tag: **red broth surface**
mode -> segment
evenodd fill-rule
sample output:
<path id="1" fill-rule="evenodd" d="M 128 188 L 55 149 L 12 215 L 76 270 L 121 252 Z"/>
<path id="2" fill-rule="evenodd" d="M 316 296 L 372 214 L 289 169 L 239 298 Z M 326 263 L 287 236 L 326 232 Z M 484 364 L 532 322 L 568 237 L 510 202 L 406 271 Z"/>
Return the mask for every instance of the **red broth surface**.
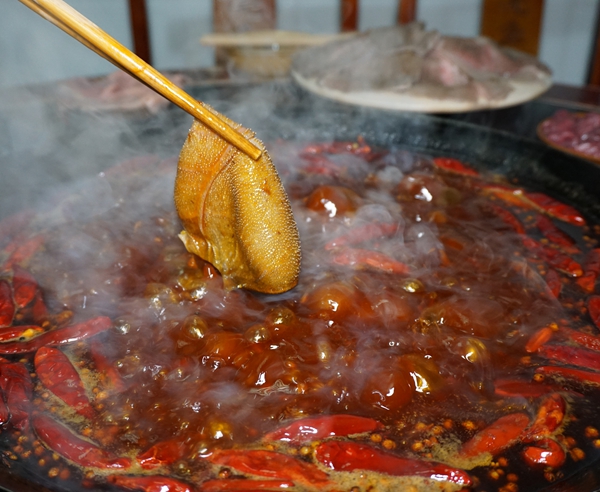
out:
<path id="1" fill-rule="evenodd" d="M 31 470 L 31 478 L 58 490 L 351 490 L 537 490 L 572 474 L 599 457 L 600 439 L 596 418 L 600 380 L 600 297 L 596 296 L 600 259 L 595 230 L 573 208 L 452 159 L 377 149 L 358 141 L 308 144 L 275 142 L 268 146 L 290 196 L 302 239 L 303 263 L 299 286 L 284 295 L 268 296 L 240 290 L 226 291 L 215 268 L 186 252 L 177 235 L 181 229 L 171 202 L 175 161 L 149 157 L 127 161 L 98 177 L 92 187 L 58 198 L 45 214 L 23 214 L 0 224 L 3 268 L 0 283 L 0 409 L 4 463 L 10 468 Z"/>

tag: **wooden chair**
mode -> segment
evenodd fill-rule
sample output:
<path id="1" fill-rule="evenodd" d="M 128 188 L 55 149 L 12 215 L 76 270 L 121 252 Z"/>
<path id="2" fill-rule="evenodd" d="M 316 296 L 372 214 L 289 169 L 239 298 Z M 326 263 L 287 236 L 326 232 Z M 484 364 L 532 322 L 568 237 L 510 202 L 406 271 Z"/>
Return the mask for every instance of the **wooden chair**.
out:
<path id="1" fill-rule="evenodd" d="M 511 47 L 534 55 L 538 54 L 544 4 L 544 0 L 483 0 L 480 33 L 494 40 L 501 45 Z M 151 64 L 151 53 L 145 0 L 128 0 L 135 53 Z M 359 0 L 340 0 L 340 31 L 352 31 L 358 29 Z M 213 0 L 214 26 L 216 32 L 237 31 L 238 27 L 231 25 L 227 11 L 233 0 Z M 591 58 L 588 67 L 587 85 L 600 86 L 600 15 L 598 15 L 597 30 Z M 254 29 L 274 29 L 276 22 L 276 0 L 255 0 L 267 14 Z M 417 0 L 398 0 L 397 23 L 402 24 L 414 21 L 417 17 Z"/>

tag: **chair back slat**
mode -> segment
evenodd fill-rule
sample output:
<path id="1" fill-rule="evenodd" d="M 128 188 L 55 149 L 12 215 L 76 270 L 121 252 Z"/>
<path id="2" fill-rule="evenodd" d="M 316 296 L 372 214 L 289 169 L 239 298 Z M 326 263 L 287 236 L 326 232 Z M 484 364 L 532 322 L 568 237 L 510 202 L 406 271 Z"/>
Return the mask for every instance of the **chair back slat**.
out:
<path id="1" fill-rule="evenodd" d="M 129 0 L 129 4 L 130 22 L 133 41 L 133 51 L 143 60 L 150 64 L 152 63 L 149 30 L 147 16 L 146 4 L 145 0 Z"/>
<path id="2" fill-rule="evenodd" d="M 587 81 L 588 85 L 600 86 L 600 7 L 599 5 L 598 10 L 596 25 L 596 31 L 594 39 L 594 43 L 592 51 L 589 62 L 588 71 Z"/>
<path id="3" fill-rule="evenodd" d="M 516 49 L 534 56 L 538 55 L 543 14 L 544 0 L 484 0 L 482 7 L 480 34 L 496 41 L 499 45 Z"/>
<path id="4" fill-rule="evenodd" d="M 356 31 L 358 28 L 358 0 L 340 0 L 340 31 L 345 32 L 352 31 Z"/>
<path id="5" fill-rule="evenodd" d="M 416 18 L 417 0 L 399 0 L 398 9 L 397 20 L 397 24 L 401 25 L 413 22 Z"/>

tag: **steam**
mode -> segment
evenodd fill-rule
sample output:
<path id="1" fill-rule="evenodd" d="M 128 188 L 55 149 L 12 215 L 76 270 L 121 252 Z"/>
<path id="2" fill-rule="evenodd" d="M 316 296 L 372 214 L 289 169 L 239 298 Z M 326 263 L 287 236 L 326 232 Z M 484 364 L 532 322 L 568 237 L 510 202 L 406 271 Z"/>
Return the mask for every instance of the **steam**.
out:
<path id="1" fill-rule="evenodd" d="M 68 305 L 81 320 L 103 313 L 115 319 L 115 329 L 100 340 L 131 393 L 111 395 L 114 420 L 137 423 L 120 441 L 124 452 L 134 443 L 145 442 L 145 446 L 177 436 L 195 443 L 200 454 L 221 443 L 252 441 L 281 420 L 327 411 L 399 416 L 403 401 L 372 401 L 381 389 L 373 377 L 409 360 L 417 374 L 437 388 L 462 376 L 474 387 L 485 387 L 497 373 L 487 346 L 475 342 L 506 314 L 499 302 L 486 299 L 491 290 L 464 300 L 462 294 L 480 286 L 454 279 L 442 284 L 434 273 L 442 267 L 440 252 L 445 250 L 437 224 L 408 210 L 396 197 L 401 182 L 431 165 L 428 157 L 407 151 L 368 112 L 353 111 L 304 96 L 288 85 L 272 84 L 242 91 L 244 101 L 233 91 L 201 93 L 204 99 L 218 110 L 254 130 L 264 139 L 289 193 L 302 240 L 303 264 L 299 288 L 277 297 L 222 290 L 218 279 L 208 279 L 191 261 L 177 237 L 179 227 L 172 201 L 176 157 L 192 122 L 174 107 L 155 114 L 79 110 L 62 106 L 60 100 L 39 100 L 38 111 L 22 113 L 21 140 L 37 144 L 21 152 L 30 154 L 18 185 L 26 196 L 37 196 L 39 227 L 50 227 L 50 239 L 40 261 L 31 265 L 54 311 Z M 303 142 L 353 139 L 364 132 L 367 143 L 380 139 L 389 151 L 369 164 L 357 156 L 330 156 L 333 163 L 344 169 L 340 181 L 376 184 L 356 190 L 360 197 L 354 212 L 332 221 L 305 207 L 305 199 L 315 186 L 335 183 L 338 179 L 325 175 L 306 178 L 306 161 L 299 155 Z M 410 275 L 399 276 L 389 285 L 374 273 L 332 263 L 332 253 L 323 248 L 330 240 L 367 225 L 397 223 L 397 231 L 387 237 L 372 237 L 356 247 L 375 250 L 410 266 Z M 344 317 L 317 315 L 314 307 L 327 295 L 318 293 L 323 284 L 349 298 Z M 447 319 L 455 311 L 475 319 L 480 307 L 491 321 L 480 320 L 474 328 L 450 326 Z M 426 286 L 440 295 L 439 303 L 423 300 Z M 492 263 L 498 258 L 480 253 L 478 244 L 469 247 Z M 472 350 L 479 350 L 476 365 L 467 359 Z M 434 199 L 440 199 L 435 188 L 422 185 Z M 516 271 L 510 281 L 524 282 Z M 535 328 L 522 325 L 522 335 Z"/>

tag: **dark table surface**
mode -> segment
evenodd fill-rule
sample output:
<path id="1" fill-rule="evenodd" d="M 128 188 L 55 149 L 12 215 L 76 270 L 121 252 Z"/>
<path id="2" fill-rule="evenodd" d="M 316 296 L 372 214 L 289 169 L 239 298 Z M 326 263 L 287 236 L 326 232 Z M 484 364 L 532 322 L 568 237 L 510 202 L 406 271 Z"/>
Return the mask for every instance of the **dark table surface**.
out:
<path id="1" fill-rule="evenodd" d="M 537 125 L 543 120 L 551 116 L 557 111 L 561 109 L 572 111 L 589 111 L 600 112 L 600 87 L 575 87 L 557 84 L 553 86 L 545 93 L 539 97 L 526 103 L 512 107 L 501 109 L 478 111 L 442 116 L 456 120 L 484 126 L 497 130 L 507 131 L 528 138 L 537 139 L 536 132 Z"/>

